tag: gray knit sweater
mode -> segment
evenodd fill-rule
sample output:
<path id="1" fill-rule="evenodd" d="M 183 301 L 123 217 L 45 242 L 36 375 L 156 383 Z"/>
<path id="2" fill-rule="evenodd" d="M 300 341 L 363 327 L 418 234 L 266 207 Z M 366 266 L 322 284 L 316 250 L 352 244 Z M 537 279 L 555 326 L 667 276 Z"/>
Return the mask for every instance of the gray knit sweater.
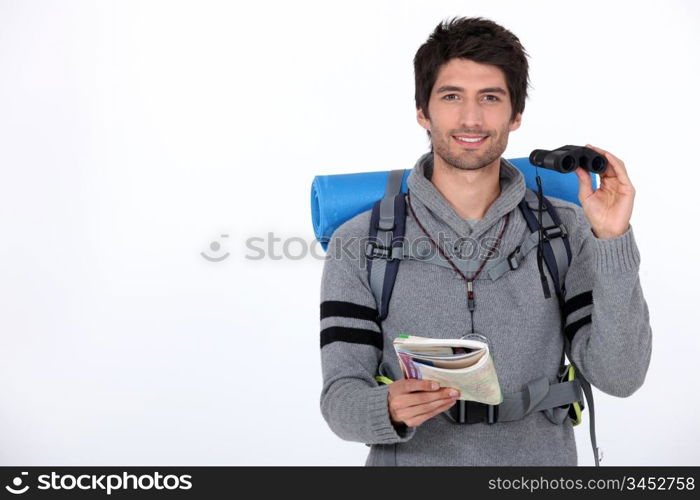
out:
<path id="1" fill-rule="evenodd" d="M 512 422 L 454 424 L 441 413 L 417 427 L 394 426 L 390 421 L 387 399 L 388 385 L 380 385 L 374 378 L 383 360 L 396 376 L 401 373 L 391 341 L 400 334 L 456 339 L 471 331 L 471 318 L 467 306 L 465 281 L 452 269 L 410 260 L 401 263 L 385 321 L 376 321 L 377 307 L 368 282 L 366 261 L 361 242 L 367 239 L 370 211 L 365 211 L 340 226 L 331 237 L 324 265 L 321 288 L 321 355 L 323 382 L 320 410 L 333 432 L 343 439 L 371 445 L 366 465 L 526 465 L 530 466 L 577 465 L 576 441 L 570 419 L 559 425 L 551 423 L 541 411 Z M 612 396 L 629 397 L 643 384 L 650 360 L 652 336 L 648 310 L 639 281 L 640 256 L 631 228 L 616 238 L 597 239 L 579 205 L 548 196 L 569 232 L 572 261 L 565 280 L 567 302 L 572 306 L 564 324 L 576 330 L 571 347 L 572 359 L 593 386 Z M 503 394 L 524 390 L 526 382 L 545 376 L 555 384 L 564 346 L 560 311 L 551 277 L 545 268 L 552 298 L 544 298 L 537 261 L 537 251 L 531 251 L 521 265 L 493 282 L 485 275 L 475 279 L 474 331 L 488 337 Z M 418 160 L 408 179 L 412 205 L 418 219 L 436 241 L 455 242 L 461 237 L 473 237 L 484 245 L 479 257 L 483 257 L 503 228 L 507 213 L 510 220 L 494 258 L 511 253 L 530 232 L 518 206 L 525 193 L 525 179 L 520 171 L 502 159 L 500 169 L 501 192 L 483 218 L 471 225 L 459 216 L 429 180 L 433 154 L 427 153 Z M 406 223 L 406 241 L 425 237 L 409 212 Z"/>

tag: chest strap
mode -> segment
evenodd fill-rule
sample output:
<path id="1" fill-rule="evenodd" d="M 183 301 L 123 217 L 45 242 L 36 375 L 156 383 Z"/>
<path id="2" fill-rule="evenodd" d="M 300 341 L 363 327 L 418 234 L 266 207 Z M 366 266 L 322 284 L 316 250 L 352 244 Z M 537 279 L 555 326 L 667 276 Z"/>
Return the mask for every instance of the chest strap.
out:
<path id="1" fill-rule="evenodd" d="M 518 268 L 520 264 L 532 250 L 537 248 L 539 242 L 538 221 L 532 210 L 537 208 L 539 202 L 535 193 L 527 188 L 525 197 L 519 206 L 528 224 L 530 232 L 510 255 L 491 260 L 486 264 L 482 273 L 483 279 L 497 280 L 507 272 Z M 568 233 L 549 201 L 545 199 L 545 209 L 542 213 L 543 230 L 545 242 L 545 259 L 553 266 L 550 270 L 556 289 L 568 270 L 571 252 L 568 242 Z M 381 241 L 381 245 L 374 242 L 370 235 L 370 240 L 366 248 L 366 257 L 376 263 L 381 260 L 399 261 L 404 260 L 413 260 L 452 269 L 450 265 L 434 247 L 416 247 L 401 240 L 389 245 L 388 237 Z M 464 274 L 474 274 L 481 264 L 481 260 L 454 257 L 453 262 Z M 402 200 L 403 209 L 405 213 L 405 200 Z M 385 227 L 392 227 L 388 223 Z M 380 230 L 375 234 L 381 234 Z"/>

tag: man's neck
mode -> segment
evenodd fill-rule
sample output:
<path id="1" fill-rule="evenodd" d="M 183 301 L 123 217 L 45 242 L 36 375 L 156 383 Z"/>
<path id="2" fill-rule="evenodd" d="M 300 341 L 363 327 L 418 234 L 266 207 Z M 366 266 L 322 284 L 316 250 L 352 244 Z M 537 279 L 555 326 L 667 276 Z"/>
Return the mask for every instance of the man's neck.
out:
<path id="1" fill-rule="evenodd" d="M 432 176 L 430 180 L 436 188 L 461 217 L 467 219 L 482 219 L 491 205 L 499 196 L 501 191 L 499 179 L 500 169 L 500 158 L 489 166 L 476 170 L 462 170 L 445 164 L 441 157 L 434 155 Z"/>

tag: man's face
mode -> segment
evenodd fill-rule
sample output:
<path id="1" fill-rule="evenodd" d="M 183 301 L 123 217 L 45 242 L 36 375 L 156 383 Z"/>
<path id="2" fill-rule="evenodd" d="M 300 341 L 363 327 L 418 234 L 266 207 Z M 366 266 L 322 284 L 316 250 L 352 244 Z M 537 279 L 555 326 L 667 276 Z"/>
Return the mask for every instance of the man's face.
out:
<path id="1" fill-rule="evenodd" d="M 420 108 L 417 114 L 418 121 L 425 129 L 430 131 L 434 154 L 438 155 L 449 165 L 464 170 L 475 170 L 500 163 L 500 158 L 506 148 L 509 132 L 519 128 L 523 114 L 519 113 L 511 123 L 510 119 L 512 110 L 504 73 L 495 66 L 478 63 L 470 60 L 454 58 L 441 67 L 431 93 L 428 106 L 430 117 L 429 121 Z M 474 139 L 482 137 L 478 142 L 461 142 L 456 136 Z"/>

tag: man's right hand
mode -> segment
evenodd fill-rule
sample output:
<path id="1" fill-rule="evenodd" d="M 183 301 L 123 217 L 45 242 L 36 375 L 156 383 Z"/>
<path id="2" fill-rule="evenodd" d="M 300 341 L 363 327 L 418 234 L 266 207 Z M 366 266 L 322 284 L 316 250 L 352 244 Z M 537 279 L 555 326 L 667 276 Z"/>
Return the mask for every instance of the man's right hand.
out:
<path id="1" fill-rule="evenodd" d="M 455 402 L 459 396 L 459 392 L 452 388 L 441 388 L 437 382 L 428 380 L 408 379 L 403 378 L 390 384 L 388 392 L 388 403 L 391 421 L 395 424 L 402 423 L 410 427 L 417 427 L 434 416 L 450 408 Z"/>

